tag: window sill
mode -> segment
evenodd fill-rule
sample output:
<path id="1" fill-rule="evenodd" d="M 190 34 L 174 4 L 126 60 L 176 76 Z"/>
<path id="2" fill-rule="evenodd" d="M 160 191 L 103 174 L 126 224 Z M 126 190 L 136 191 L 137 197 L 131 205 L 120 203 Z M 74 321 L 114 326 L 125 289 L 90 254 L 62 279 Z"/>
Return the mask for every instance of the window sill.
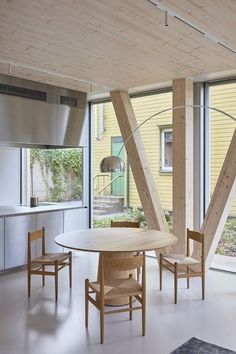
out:
<path id="1" fill-rule="evenodd" d="M 169 170 L 161 169 L 159 170 L 160 174 L 172 174 L 173 172 L 173 170 Z"/>

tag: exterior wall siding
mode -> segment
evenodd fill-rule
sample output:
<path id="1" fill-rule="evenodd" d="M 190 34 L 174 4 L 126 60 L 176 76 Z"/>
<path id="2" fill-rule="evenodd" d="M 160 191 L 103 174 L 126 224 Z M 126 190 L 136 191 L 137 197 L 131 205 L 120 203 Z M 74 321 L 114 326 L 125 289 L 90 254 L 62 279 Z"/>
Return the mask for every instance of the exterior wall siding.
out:
<path id="1" fill-rule="evenodd" d="M 210 114 L 210 195 L 212 195 L 214 188 L 226 155 L 234 130 L 236 127 L 236 122 L 232 120 L 228 117 L 221 114 L 217 112 L 211 111 Z M 210 101 L 209 103 L 212 107 L 220 109 L 236 117 L 236 83 L 227 83 L 223 84 L 214 86 L 210 86 Z M 233 204 L 231 209 L 230 216 L 236 216 L 236 198 L 234 198 Z"/>

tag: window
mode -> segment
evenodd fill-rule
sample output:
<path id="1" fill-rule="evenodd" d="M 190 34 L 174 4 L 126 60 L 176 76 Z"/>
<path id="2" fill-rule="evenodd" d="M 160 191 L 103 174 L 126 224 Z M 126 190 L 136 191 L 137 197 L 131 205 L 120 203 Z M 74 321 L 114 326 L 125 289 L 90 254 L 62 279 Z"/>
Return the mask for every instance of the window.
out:
<path id="1" fill-rule="evenodd" d="M 83 148 L 68 148 L 66 149 L 29 149 L 28 153 L 29 169 L 28 173 L 29 177 L 29 184 L 27 200 L 33 195 L 38 197 L 40 202 L 56 202 L 83 201 Z"/>
<path id="2" fill-rule="evenodd" d="M 172 172 L 173 158 L 173 133 L 172 128 L 161 128 L 161 171 L 164 172 Z"/>
<path id="3" fill-rule="evenodd" d="M 229 146 L 232 138 L 235 127 L 235 121 L 218 112 L 213 111 L 209 111 L 209 116 L 208 157 L 206 167 L 208 171 L 206 186 L 209 186 L 208 201 L 209 203 L 215 188 Z M 216 251 L 216 255 L 213 258 L 213 267 L 215 268 L 227 270 L 236 272 L 236 264 L 235 260 L 236 254 L 236 199 L 235 195 L 232 195 L 231 200 L 231 206 L 228 217 L 226 222 Z M 236 82 L 223 82 L 221 83 L 210 84 L 208 93 L 209 97 L 209 106 L 223 110 L 225 112 L 230 114 L 235 117 L 236 115 Z M 234 259 L 230 258 L 224 258 L 227 257 L 234 257 Z"/>
<path id="4" fill-rule="evenodd" d="M 121 134 L 114 110 L 111 102 L 93 103 L 93 110 L 92 111 L 94 122 L 92 134 L 93 154 L 92 170 L 94 182 L 93 186 L 94 218 L 95 225 L 101 225 L 101 218 L 96 216 L 100 214 L 108 215 L 111 211 L 110 202 L 112 198 L 118 203 L 121 196 L 121 207 L 140 208 L 141 204 L 130 165 L 126 162 L 124 177 L 117 178 L 112 189 L 107 188 L 103 189 L 111 180 L 110 174 L 101 174 L 99 169 L 101 160 L 106 156 L 113 154 L 117 155 L 120 148 L 117 146 L 122 143 L 120 138 Z M 172 211 L 172 160 L 168 148 L 173 144 L 166 142 L 166 168 L 161 168 L 160 163 L 162 159 L 161 138 L 161 133 L 162 129 L 172 133 L 172 110 L 167 111 L 150 120 L 145 124 L 140 127 L 139 131 L 141 135 L 145 150 L 151 169 L 153 177 L 157 184 L 160 198 L 163 208 L 167 211 Z M 172 106 L 172 91 L 167 91 L 148 95 L 138 96 L 131 99 L 138 125 L 146 119 L 156 113 Z M 114 190 L 115 184 L 121 183 L 122 179 L 124 184 L 122 196 L 120 190 Z M 105 204 L 104 199 L 97 195 L 105 194 L 105 190 L 107 193 L 106 198 L 108 202 Z M 121 152 L 121 159 L 123 152 L 126 161 L 125 147 Z M 113 144 L 113 149 L 111 152 L 111 140 Z M 103 117 L 101 125 L 100 117 Z M 137 216 L 141 213 L 137 211 Z M 171 137 L 167 136 L 166 140 Z"/>

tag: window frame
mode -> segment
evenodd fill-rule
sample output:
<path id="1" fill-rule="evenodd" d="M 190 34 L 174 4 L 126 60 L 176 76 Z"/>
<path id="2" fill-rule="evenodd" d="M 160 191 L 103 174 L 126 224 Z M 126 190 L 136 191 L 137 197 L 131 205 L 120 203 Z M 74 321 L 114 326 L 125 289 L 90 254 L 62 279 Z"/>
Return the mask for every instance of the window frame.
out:
<path id="1" fill-rule="evenodd" d="M 165 132 L 172 132 L 173 135 L 173 129 L 172 125 L 165 125 L 163 126 L 159 126 L 160 134 L 160 172 L 165 173 L 172 173 L 173 171 L 173 166 L 166 166 L 164 165 L 165 161 Z M 173 146 L 173 139 L 172 141 L 172 148 Z M 173 152 L 173 147 L 172 150 Z"/>
<path id="2" fill-rule="evenodd" d="M 20 148 L 21 154 L 21 179 L 20 190 L 21 194 L 20 203 L 26 205 L 30 204 L 30 197 L 34 195 L 32 187 L 32 183 L 30 169 L 30 150 L 35 148 L 34 146 L 26 148 Z M 65 203 L 68 205 L 71 203 L 78 203 L 79 206 L 88 207 L 88 193 L 86 183 L 87 179 L 88 157 L 88 149 L 82 146 L 73 147 L 69 149 L 81 149 L 82 161 L 82 181 L 81 185 L 82 189 L 81 199 L 69 200 L 57 201 L 53 202 L 49 200 L 45 201 L 40 201 L 40 203 L 50 203 L 61 204 Z M 56 148 L 52 147 L 53 150 L 64 150 L 64 147 Z M 44 150 L 38 146 L 37 149 Z"/>

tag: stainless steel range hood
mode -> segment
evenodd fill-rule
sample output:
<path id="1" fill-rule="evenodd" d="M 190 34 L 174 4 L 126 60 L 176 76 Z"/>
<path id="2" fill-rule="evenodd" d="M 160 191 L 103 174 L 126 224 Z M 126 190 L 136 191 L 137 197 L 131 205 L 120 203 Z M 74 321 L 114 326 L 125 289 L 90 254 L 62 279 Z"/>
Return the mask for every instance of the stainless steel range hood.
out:
<path id="1" fill-rule="evenodd" d="M 81 139 L 85 116 L 85 105 L 81 108 L 70 107 L 65 105 L 55 104 L 24 98 L 0 94 L 0 145 L 10 145 L 24 147 L 36 146 L 45 147 L 72 147 L 81 146 Z"/>

